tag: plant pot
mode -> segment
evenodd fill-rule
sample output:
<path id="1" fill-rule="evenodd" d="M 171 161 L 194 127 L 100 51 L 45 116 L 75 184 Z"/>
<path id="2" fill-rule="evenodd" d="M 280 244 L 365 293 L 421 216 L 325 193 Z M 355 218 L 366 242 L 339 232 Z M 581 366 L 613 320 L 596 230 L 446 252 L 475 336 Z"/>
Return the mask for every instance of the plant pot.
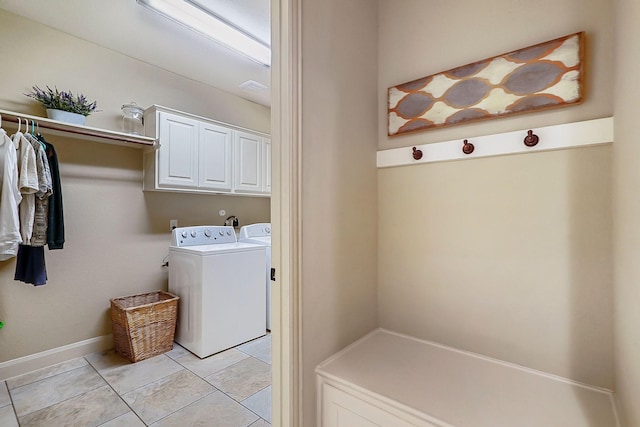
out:
<path id="1" fill-rule="evenodd" d="M 85 124 L 86 116 L 81 114 L 54 109 L 46 109 L 48 118 L 58 121 L 72 124 L 83 125 Z"/>

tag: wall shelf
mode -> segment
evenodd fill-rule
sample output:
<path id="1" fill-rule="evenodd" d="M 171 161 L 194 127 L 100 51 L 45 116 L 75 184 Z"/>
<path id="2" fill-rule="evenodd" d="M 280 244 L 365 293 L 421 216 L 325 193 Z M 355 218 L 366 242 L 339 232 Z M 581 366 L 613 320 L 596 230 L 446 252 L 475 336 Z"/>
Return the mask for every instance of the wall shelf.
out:
<path id="1" fill-rule="evenodd" d="M 19 113 L 0 109 L 0 115 L 3 125 L 11 124 L 17 128 L 17 122 L 19 118 L 36 122 L 40 129 L 44 129 L 53 135 L 58 135 L 104 143 L 120 145 L 135 148 L 155 148 L 157 143 L 155 138 L 102 129 L 81 125 L 70 124 L 57 121 L 46 118 Z"/>

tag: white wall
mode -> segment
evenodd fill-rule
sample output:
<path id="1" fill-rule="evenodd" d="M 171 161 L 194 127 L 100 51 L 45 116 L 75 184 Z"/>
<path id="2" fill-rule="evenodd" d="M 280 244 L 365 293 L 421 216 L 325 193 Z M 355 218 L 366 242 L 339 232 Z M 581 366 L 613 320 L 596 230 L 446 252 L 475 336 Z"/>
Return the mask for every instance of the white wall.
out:
<path id="1" fill-rule="evenodd" d="M 169 235 L 169 219 L 178 218 L 180 225 L 221 224 L 225 220 L 217 215 L 220 208 L 238 216 L 242 224 L 269 220 L 269 199 L 255 198 L 142 192 L 142 150 L 61 137 L 47 137 L 55 145 L 59 158 L 63 190 L 66 234 L 65 249 L 45 252 L 48 276 L 48 285 L 38 288 L 13 280 L 15 260 L 0 263 L 0 317 L 6 324 L 0 332 L 0 362 L 6 361 L 91 338 L 110 334 L 109 298 L 167 288 L 167 271 L 160 266 L 168 251 Z M 120 130 L 120 106 L 133 100 L 144 107 L 155 103 L 269 133 L 270 113 L 268 109 L 60 32 L 0 10 L 0 56 L 13 64 L 3 68 L 0 84 L 0 108 L 15 111 L 44 116 L 45 112 L 38 104 L 23 95 L 35 84 L 79 91 L 98 101 L 101 112 L 90 115 L 86 123 L 90 126 Z M 6 121 L 2 125 L 11 132 L 15 130 Z"/>
<path id="2" fill-rule="evenodd" d="M 640 83 L 637 78 L 640 71 L 640 29 L 637 24 L 640 19 L 640 3 L 635 0 L 618 0 L 614 2 L 616 12 L 615 19 L 615 105 L 615 142 L 613 151 L 614 169 L 613 185 L 614 240 L 615 306 L 615 378 L 616 390 L 619 395 L 626 421 L 626 427 L 636 427 L 640 426 L 640 326 L 640 264 L 637 257 L 640 252 L 640 229 L 637 222 L 640 215 L 640 198 L 638 194 L 640 179 L 640 169 L 637 164 L 640 159 L 640 147 L 637 136 L 640 131 L 638 116 L 637 95 L 640 91 Z"/>
<path id="3" fill-rule="evenodd" d="M 613 388 L 611 217 L 611 146 L 578 149 L 384 169 L 378 171 L 379 187 L 379 322 L 383 327 L 607 388 Z M 613 115 L 611 3 L 603 0 L 569 0 L 456 2 L 407 0 L 379 1 L 379 147 L 385 149 L 525 129 Z M 586 99 L 583 105 L 389 138 L 386 134 L 386 88 L 458 66 L 580 31 L 587 32 Z"/>
<path id="4" fill-rule="evenodd" d="M 377 326 L 376 306 L 376 263 L 377 221 L 375 152 L 376 148 L 376 122 L 377 8 L 375 3 L 367 0 L 327 0 L 302 2 L 302 222 L 302 264 L 301 269 L 303 398 L 305 426 L 315 426 L 315 381 L 314 370 L 318 363 Z"/>

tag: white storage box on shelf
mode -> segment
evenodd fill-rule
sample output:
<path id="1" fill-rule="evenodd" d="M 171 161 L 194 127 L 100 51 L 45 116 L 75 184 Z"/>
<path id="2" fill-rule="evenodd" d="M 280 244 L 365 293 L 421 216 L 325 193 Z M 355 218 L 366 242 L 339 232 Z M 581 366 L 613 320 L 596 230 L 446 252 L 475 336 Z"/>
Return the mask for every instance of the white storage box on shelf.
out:
<path id="1" fill-rule="evenodd" d="M 322 363 L 316 368 L 318 393 L 318 427 L 401 427 L 410 426 L 445 427 L 619 427 L 612 392 L 523 367 L 384 330 L 379 328 Z"/>

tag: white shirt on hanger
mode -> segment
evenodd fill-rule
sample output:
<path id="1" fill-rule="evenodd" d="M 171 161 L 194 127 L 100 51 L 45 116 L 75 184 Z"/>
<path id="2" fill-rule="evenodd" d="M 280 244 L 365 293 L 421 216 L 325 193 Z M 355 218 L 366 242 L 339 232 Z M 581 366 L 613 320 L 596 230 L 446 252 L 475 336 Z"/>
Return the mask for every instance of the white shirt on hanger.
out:
<path id="1" fill-rule="evenodd" d="M 0 262 L 16 256 L 19 245 L 21 241 L 18 207 L 22 199 L 18 186 L 18 177 L 17 156 L 14 143 L 6 134 L 4 130 L 0 128 Z"/>

